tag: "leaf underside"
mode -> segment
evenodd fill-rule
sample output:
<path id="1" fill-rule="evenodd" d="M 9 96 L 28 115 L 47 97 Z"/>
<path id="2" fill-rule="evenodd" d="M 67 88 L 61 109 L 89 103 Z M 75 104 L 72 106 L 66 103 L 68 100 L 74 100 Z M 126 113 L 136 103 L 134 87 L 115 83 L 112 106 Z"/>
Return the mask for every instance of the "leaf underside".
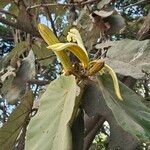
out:
<path id="1" fill-rule="evenodd" d="M 126 86 L 124 84 L 120 83 L 121 92 L 123 99 L 123 101 L 119 101 L 116 96 L 114 90 L 112 81 L 110 76 L 108 75 L 104 75 L 102 76 L 98 76 L 98 80 L 99 84 L 98 84 L 107 105 L 110 109 L 119 125 L 126 131 L 136 137 L 137 139 L 145 141 L 149 141 L 150 139 L 150 109 L 147 108 L 142 102 L 142 98 L 140 97 L 133 91 Z"/>
<path id="2" fill-rule="evenodd" d="M 27 134 L 27 138 L 26 142 L 25 147 L 26 150 L 32 149 L 33 150 L 49 150 L 47 149 L 56 150 L 68 150 L 72 148 L 72 140 L 69 122 L 71 120 L 74 109 L 76 96 L 76 84 L 74 76 L 64 77 L 66 76 L 61 76 L 56 80 L 54 81 L 48 86 L 46 91 L 42 97 L 41 97 L 39 110 L 38 111 L 36 115 L 31 121 L 28 128 Z"/>

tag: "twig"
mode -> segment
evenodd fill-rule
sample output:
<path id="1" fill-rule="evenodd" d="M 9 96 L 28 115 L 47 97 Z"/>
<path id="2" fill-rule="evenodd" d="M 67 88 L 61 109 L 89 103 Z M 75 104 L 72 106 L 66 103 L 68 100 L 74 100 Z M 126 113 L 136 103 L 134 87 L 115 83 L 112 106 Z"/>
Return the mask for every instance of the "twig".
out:
<path id="1" fill-rule="evenodd" d="M 138 5 L 146 1 L 147 0 L 143 0 L 139 1 L 133 4 L 131 4 L 127 6 L 123 7 L 123 9 L 125 9 L 133 6 Z"/>
<path id="2" fill-rule="evenodd" d="M 39 4 L 28 7 L 27 6 L 27 10 L 32 9 L 39 7 L 47 7 L 51 6 L 64 7 L 77 6 L 83 6 L 89 4 L 91 4 L 100 0 L 88 0 L 88 1 L 80 3 L 74 3 L 62 4 L 58 3 L 54 4 L 50 3 L 51 4 Z"/>
<path id="3" fill-rule="evenodd" d="M 30 20 L 30 24 L 33 29 L 36 27 L 34 25 L 33 22 L 32 18 L 33 20 L 33 14 L 29 11 L 31 10 L 27 11 L 25 10 L 27 10 L 27 8 L 26 4 L 24 0 L 19 0 L 20 7 L 19 5 L 20 8 L 21 4 L 24 8 L 21 10 L 26 11 L 26 16 L 27 14 L 28 19 Z"/>
<path id="4" fill-rule="evenodd" d="M 7 114 L 7 110 L 5 109 L 7 109 L 5 101 L 4 102 L 3 110 L 1 111 L 3 111 L 2 116 L 3 114 L 3 123 L 5 123 L 6 122 L 8 117 Z"/>
<path id="5" fill-rule="evenodd" d="M 84 139 L 84 146 L 83 150 L 88 150 L 96 134 L 103 124 L 105 120 L 104 117 L 100 117 L 98 121 L 99 122 L 96 122 L 95 126 L 93 128 L 89 133 Z"/>
<path id="6" fill-rule="evenodd" d="M 54 23 L 51 13 L 48 7 L 46 5 L 45 9 L 51 23 L 51 26 L 55 35 L 57 36 L 55 37 L 58 37 L 57 34 Z M 46 3 L 46 0 L 43 0 L 43 3 Z"/>
<path id="7" fill-rule="evenodd" d="M 36 60 L 36 61 L 40 61 L 51 58 L 57 56 L 54 54 L 43 58 L 37 59 Z"/>
<path id="8" fill-rule="evenodd" d="M 16 20 L 18 21 L 12 21 L 1 16 L 0 17 L 0 22 L 4 24 L 12 27 L 23 31 L 37 37 L 41 37 L 39 33 L 36 28 L 32 25 L 32 23 L 31 24 L 30 26 L 26 27 L 23 22 L 18 20 L 18 17 Z M 21 11 L 26 11 L 26 7 L 27 9 L 26 5 L 25 5 L 23 0 L 18 1 L 20 2 L 20 5 L 24 6 L 22 8 L 23 10 Z M 30 22 L 32 22 L 32 20 L 31 21 L 31 16 L 30 12 L 27 13 L 29 20 L 30 18 Z M 20 6 L 16 4 L 18 7 Z M 5 12 L 6 14 L 6 11 Z"/>
<path id="9" fill-rule="evenodd" d="M 34 30 L 35 29 L 32 30 L 28 28 L 24 27 L 19 24 L 15 22 L 10 21 L 2 17 L 0 17 L 0 22 L 4 24 L 12 27 L 26 32 L 31 34 L 32 35 L 36 36 L 37 37 L 41 37 L 38 31 Z"/>
<path id="10" fill-rule="evenodd" d="M 39 86 L 43 86 L 50 83 L 51 82 L 47 80 L 43 80 L 33 79 L 31 80 L 29 80 L 28 83 L 31 84 L 37 84 Z"/>
<path id="11" fill-rule="evenodd" d="M 39 86 L 40 85 L 36 85 L 35 92 L 34 90 L 34 95 L 35 97 L 38 90 Z"/>
<path id="12" fill-rule="evenodd" d="M 9 12 L 2 9 L 0 9 L 0 13 L 6 14 L 11 16 L 15 18 L 16 20 L 17 16 Z"/>

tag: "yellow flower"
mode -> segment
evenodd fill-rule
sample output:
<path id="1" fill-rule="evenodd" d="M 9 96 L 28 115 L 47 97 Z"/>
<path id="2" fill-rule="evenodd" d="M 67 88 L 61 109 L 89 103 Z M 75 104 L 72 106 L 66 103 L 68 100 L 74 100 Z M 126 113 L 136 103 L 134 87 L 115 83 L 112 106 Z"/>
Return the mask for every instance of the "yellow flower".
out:
<path id="1" fill-rule="evenodd" d="M 42 37 L 48 45 L 52 45 L 58 43 L 60 43 L 56 36 L 54 34 L 48 27 L 43 24 L 38 24 L 38 28 L 40 33 Z M 70 68 L 72 67 L 71 64 L 70 60 L 67 55 L 66 52 L 62 51 L 57 52 L 57 51 L 55 52 L 54 50 L 54 52 L 58 58 L 61 62 L 66 73 L 67 72 L 72 69 Z"/>
<path id="2" fill-rule="evenodd" d="M 73 66 L 68 55 L 67 56 L 67 51 L 69 51 L 72 53 L 79 59 L 84 70 L 84 75 L 87 76 L 91 76 L 97 73 L 98 72 L 101 74 L 107 72 L 110 74 L 113 80 L 115 91 L 117 96 L 119 100 L 123 100 L 120 93 L 120 90 L 116 74 L 115 73 L 112 69 L 111 67 L 110 67 L 106 64 L 104 64 L 104 61 L 100 59 L 89 62 L 89 58 L 87 52 L 85 48 L 81 37 L 79 32 L 75 28 L 70 30 L 70 32 L 68 32 L 67 39 L 68 42 L 66 43 L 60 43 L 56 36 L 53 33 L 48 27 L 42 24 L 39 24 L 38 26 L 40 34 L 48 45 L 48 49 L 49 49 L 53 50 L 62 64 L 63 67 L 65 72 L 67 73 L 73 71 Z"/>

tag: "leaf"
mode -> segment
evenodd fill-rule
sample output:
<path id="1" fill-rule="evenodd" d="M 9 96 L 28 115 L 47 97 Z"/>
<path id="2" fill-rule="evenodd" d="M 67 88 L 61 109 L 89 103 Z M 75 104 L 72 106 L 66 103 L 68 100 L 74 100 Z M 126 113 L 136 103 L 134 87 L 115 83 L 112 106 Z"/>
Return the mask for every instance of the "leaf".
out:
<path id="1" fill-rule="evenodd" d="M 3 25 L 0 25 L 0 36 L 1 36 L 1 38 L 4 38 L 4 39 L 8 37 L 9 38 L 12 37 L 12 32 L 11 29 Z M 4 38 L 5 37 L 5 38 Z"/>
<path id="2" fill-rule="evenodd" d="M 53 13 L 57 15 L 58 16 L 64 16 L 66 12 L 68 7 L 66 6 L 57 5 L 53 5 L 53 6 L 48 7 L 50 12 L 53 14 Z"/>
<path id="3" fill-rule="evenodd" d="M 60 52 L 66 50 L 66 49 L 74 54 L 82 63 L 83 67 L 86 67 L 84 68 L 88 67 L 89 60 L 87 52 L 82 48 L 75 43 L 57 43 L 59 44 L 54 44 L 48 47 L 48 48 L 53 50 L 55 52 Z"/>
<path id="4" fill-rule="evenodd" d="M 26 51 L 29 45 L 29 43 L 25 41 L 21 41 L 23 42 L 18 43 L 11 51 L 6 57 L 5 56 L 3 62 L 5 66 L 10 60 L 12 63 L 13 64 L 15 64 L 17 59 L 18 59 L 21 54 Z"/>
<path id="5" fill-rule="evenodd" d="M 29 115 L 31 112 L 32 107 L 33 103 L 33 96 L 32 92 L 27 92 L 22 99 L 21 103 L 19 104 L 9 117 L 7 122 L 0 128 L 0 149 L 2 150 L 6 149 L 7 150 L 12 150 L 15 145 L 15 143 L 18 137 L 21 132 L 21 131 L 28 120 L 29 119 Z"/>
<path id="6" fill-rule="evenodd" d="M 149 73 L 150 69 L 150 50 L 149 52 L 150 44 L 150 40 L 139 41 L 137 40 L 123 39 L 125 40 L 118 41 L 114 41 L 111 48 L 109 50 L 107 54 L 108 58 L 109 56 L 109 60 L 108 62 L 106 61 L 116 72 L 122 74 L 122 75 L 131 76 L 134 78 L 140 78 L 145 75 L 142 72 L 142 70 L 148 71 Z M 121 66 L 123 65 L 124 67 Z M 133 71 L 138 71 L 136 72 Z"/>
<path id="7" fill-rule="evenodd" d="M 25 147 L 26 150 L 30 149 L 35 150 L 45 150 L 49 149 L 54 150 L 67 150 L 72 149 L 72 140 L 70 128 L 73 116 L 73 112 L 75 108 L 76 96 L 77 85 L 76 84 L 75 77 L 73 76 L 60 76 L 57 80 L 53 81 L 48 87 L 46 91 L 41 98 L 40 102 L 40 106 L 38 111 L 36 115 L 31 121 L 28 128 L 27 134 L 27 138 L 26 142 Z"/>
<path id="8" fill-rule="evenodd" d="M 21 26 L 22 30 L 27 29 L 32 33 L 34 33 L 38 34 L 38 32 L 34 25 L 34 21 L 33 16 L 31 20 L 31 16 L 29 14 L 28 12 L 27 14 L 26 7 L 24 7 L 24 2 L 21 1 L 20 4 L 19 8 L 20 8 L 18 13 L 17 20 L 17 24 Z M 35 12 L 34 13 L 35 15 Z"/>
<path id="9" fill-rule="evenodd" d="M 97 11 L 97 10 L 93 12 L 95 14 L 103 18 L 106 18 L 110 16 L 115 12 L 113 11 L 107 11 L 103 10 Z"/>
<path id="10" fill-rule="evenodd" d="M 82 94 L 83 104 L 83 108 L 89 117 L 94 118 L 100 116 L 109 123 L 110 127 L 110 132 L 109 143 L 108 147 L 111 149 L 115 150 L 119 148 L 119 149 L 123 150 L 124 148 L 127 150 L 131 150 L 136 149 L 139 144 L 140 140 L 139 142 L 137 139 L 127 132 L 120 126 L 119 125 L 114 116 L 111 110 L 106 103 L 105 98 L 104 100 L 103 95 L 101 90 L 98 86 L 97 82 L 87 82 L 86 87 L 85 85 L 83 96 Z M 126 147 L 123 146 L 126 145 Z"/>
<path id="11" fill-rule="evenodd" d="M 101 28 L 97 25 L 93 25 L 93 23 L 89 15 L 90 15 L 86 7 L 85 6 L 83 10 L 82 8 L 82 10 L 79 17 L 78 18 L 76 22 L 76 26 L 78 29 L 80 33 L 83 40 L 84 44 L 86 47 L 89 52 L 92 48 L 92 47 L 97 41 L 100 36 Z"/>
<path id="12" fill-rule="evenodd" d="M 5 95 L 11 87 L 12 83 L 14 79 L 14 76 L 12 76 L 10 77 L 3 82 L 3 85 L 1 89 L 1 94 L 2 92 L 4 96 Z"/>
<path id="13" fill-rule="evenodd" d="M 122 61 L 114 60 L 110 59 L 110 60 L 105 61 L 112 66 L 115 71 L 116 72 L 124 76 L 131 76 L 137 79 L 140 78 L 142 78 L 144 76 L 144 72 L 143 74 L 142 70 L 135 66 L 128 63 Z"/>
<path id="14" fill-rule="evenodd" d="M 61 42 L 67 42 L 66 38 L 68 33 L 69 32 L 72 27 L 73 29 L 73 26 L 68 24 L 65 25 L 67 26 L 65 26 L 60 34 L 59 39 Z"/>
<path id="15" fill-rule="evenodd" d="M 112 35 L 120 32 L 120 30 L 124 28 L 126 24 L 125 23 L 125 19 L 119 14 L 115 14 L 113 15 L 112 15 L 105 19 L 105 21 L 107 21 L 109 23 L 110 27 L 107 32 L 108 34 Z"/>
<path id="16" fill-rule="evenodd" d="M 97 5 L 98 9 L 102 9 L 105 5 L 107 5 L 112 1 L 110 0 L 101 0 Z"/>
<path id="17" fill-rule="evenodd" d="M 142 102 L 142 98 L 140 97 L 133 91 L 123 84 L 121 82 L 120 85 L 121 91 L 123 99 L 121 102 L 116 100 L 117 99 L 114 91 L 113 87 L 112 78 L 111 80 L 110 76 L 104 75 L 103 76 L 99 76 L 97 77 L 98 81 L 99 84 L 98 84 L 106 103 L 112 112 L 119 126 L 120 126 L 126 131 L 134 136 L 140 140 L 149 141 L 150 139 L 150 111 Z"/>

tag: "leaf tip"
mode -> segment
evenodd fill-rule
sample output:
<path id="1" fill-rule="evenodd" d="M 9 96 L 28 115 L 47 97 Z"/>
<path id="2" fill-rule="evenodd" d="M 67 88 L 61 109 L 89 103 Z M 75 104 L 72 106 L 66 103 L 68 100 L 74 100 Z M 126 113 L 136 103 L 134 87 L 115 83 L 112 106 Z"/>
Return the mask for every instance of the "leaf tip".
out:
<path id="1" fill-rule="evenodd" d="M 106 64 L 105 63 L 104 69 L 105 67 L 106 71 L 108 71 L 111 76 L 113 80 L 115 91 L 118 99 L 122 101 L 123 101 L 123 99 L 121 95 L 120 89 L 118 81 L 116 74 L 112 68 Z"/>

